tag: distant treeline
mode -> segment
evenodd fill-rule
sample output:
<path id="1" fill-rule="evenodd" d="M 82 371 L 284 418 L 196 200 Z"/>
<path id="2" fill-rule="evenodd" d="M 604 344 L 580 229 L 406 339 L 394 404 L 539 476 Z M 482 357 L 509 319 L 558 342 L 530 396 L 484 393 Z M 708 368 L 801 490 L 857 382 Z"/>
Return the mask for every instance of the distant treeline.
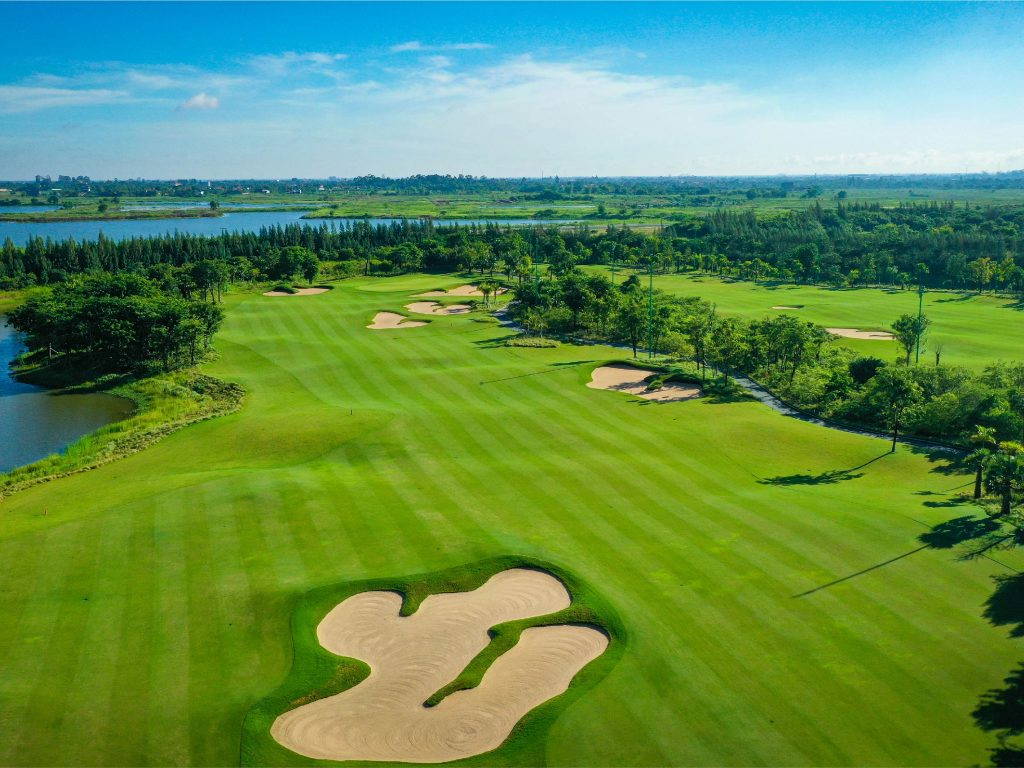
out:
<path id="1" fill-rule="evenodd" d="M 518 227 L 493 225 L 435 226 L 432 222 L 405 220 L 374 226 L 368 223 L 272 226 L 253 233 L 225 233 L 216 237 L 179 234 L 115 241 L 105 238 L 85 242 L 32 239 L 23 249 L 7 241 L 0 249 L 0 288 L 52 283 L 82 272 L 131 270 L 145 272 L 157 264 L 178 266 L 212 259 L 224 263 L 231 280 L 283 279 L 282 249 L 301 246 L 326 265 L 328 276 L 450 270 L 502 271 L 510 278 L 531 274 L 538 263 L 546 263 L 558 274 L 578 264 L 602 264 L 680 272 L 701 270 L 732 278 L 799 283 L 825 283 L 838 286 L 923 284 L 938 287 L 1024 291 L 1024 208 L 923 204 L 884 208 L 877 205 L 841 204 L 834 209 L 816 205 L 808 209 L 759 217 L 752 212 L 717 211 L 706 216 L 694 216 L 652 234 L 621 227 Z M 314 277 L 318 272 L 307 265 L 296 270 Z"/>
<path id="2" fill-rule="evenodd" d="M 807 190 L 886 189 L 908 192 L 915 189 L 968 190 L 1024 189 L 1024 170 L 996 173 L 879 175 L 875 174 L 769 176 L 580 177 L 502 178 L 469 175 L 428 174 L 397 178 L 369 175 L 352 178 L 266 180 L 256 179 L 216 180 L 97 180 L 84 176 L 37 176 L 33 181 L 0 181 L 0 186 L 34 197 L 44 197 L 56 187 L 64 196 L 75 195 L 106 197 L 187 196 L 242 193 L 301 194 L 331 193 L 456 194 L 495 192 L 516 195 L 546 193 L 563 195 L 598 194 L 652 195 L 731 193 L 753 191 L 772 190 L 782 196 Z"/>

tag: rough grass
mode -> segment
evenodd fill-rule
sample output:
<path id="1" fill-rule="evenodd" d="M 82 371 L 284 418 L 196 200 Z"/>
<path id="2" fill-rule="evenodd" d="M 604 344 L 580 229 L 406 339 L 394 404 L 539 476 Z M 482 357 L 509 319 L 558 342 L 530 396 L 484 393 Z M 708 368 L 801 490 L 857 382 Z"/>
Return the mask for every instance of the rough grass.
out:
<path id="1" fill-rule="evenodd" d="M 194 371 L 179 371 L 168 374 L 129 381 L 112 387 L 98 385 L 94 388 L 131 400 L 135 406 L 134 412 L 127 418 L 107 425 L 75 441 L 62 452 L 0 475 L 0 499 L 36 484 L 97 467 L 140 451 L 169 434 L 186 426 L 236 410 L 241 404 L 244 393 L 240 387 Z"/>
<path id="2" fill-rule="evenodd" d="M 432 707 L 452 692 L 476 687 L 493 661 L 516 643 L 523 628 L 563 624 L 583 624 L 602 629 L 611 639 L 608 649 L 575 677 L 568 692 L 531 711 L 513 730 L 508 740 L 497 750 L 463 762 L 475 765 L 541 765 L 545 763 L 543 745 L 546 732 L 561 711 L 608 672 L 621 655 L 627 634 L 613 609 L 600 597 L 597 590 L 557 566 L 527 557 L 503 556 L 434 573 L 398 578 L 382 578 L 318 588 L 298 598 L 292 617 L 293 663 L 287 679 L 276 691 L 253 708 L 246 717 L 242 732 L 241 765 L 307 765 L 323 762 L 302 757 L 283 748 L 268 733 L 277 716 L 306 703 L 336 694 L 361 682 L 370 670 L 363 661 L 332 655 L 319 644 L 314 630 L 326 613 L 349 596 L 371 590 L 396 591 L 403 596 L 401 615 L 412 615 L 426 596 L 444 592 L 468 591 L 478 588 L 492 575 L 508 568 L 523 567 L 545 570 L 557 576 L 565 584 L 574 602 L 566 609 L 551 614 L 500 624 L 490 630 L 491 643 L 467 665 L 462 674 L 424 703 Z"/>
<path id="3" fill-rule="evenodd" d="M 0 765 L 236 765 L 246 713 L 285 681 L 293 659 L 290 624 L 297 601 L 318 587 L 440 571 L 512 553 L 559 565 L 596 590 L 619 615 L 630 636 L 620 661 L 531 740 L 530 763 L 558 766 L 967 765 L 984 762 L 994 738 L 976 727 L 970 715 L 983 691 L 998 686 L 1020 658 L 1020 643 L 984 617 L 993 576 L 1024 565 L 1016 552 L 963 563 L 954 549 L 920 548 L 929 527 L 976 511 L 958 500 L 973 478 L 949 471 L 943 459 L 901 447 L 891 456 L 886 441 L 829 430 L 776 414 L 757 402 L 717 402 L 714 397 L 657 405 L 586 387 L 592 366 L 623 356 L 619 349 L 565 345 L 550 350 L 504 347 L 512 330 L 445 316 L 413 331 L 385 333 L 364 328 L 378 307 L 394 311 L 440 282 L 437 276 L 408 275 L 392 279 L 353 278 L 311 302 L 273 302 L 256 295 L 230 294 L 216 359 L 202 371 L 246 388 L 245 408 L 177 432 L 123 460 L 23 491 L 0 503 L 0 723 Z"/>
<path id="4" fill-rule="evenodd" d="M 828 327 L 846 327 L 864 330 L 891 330 L 891 324 L 900 314 L 918 312 L 918 297 L 915 290 L 863 288 L 833 289 L 825 287 L 726 281 L 709 276 L 667 274 L 655 276 L 655 287 L 675 295 L 700 296 L 716 304 L 720 313 L 754 319 L 786 313 Z M 1024 302 L 1008 297 L 964 292 L 930 291 L 926 294 L 924 309 L 932 323 L 922 350 L 922 362 L 933 363 L 936 346 L 941 345 L 943 363 L 959 364 L 978 369 L 998 360 L 1024 361 Z M 887 360 L 903 356 L 896 341 L 838 339 L 834 342 Z M 772 310 L 777 305 L 803 305 L 797 310 Z M 606 267 L 587 267 L 592 270 L 611 275 Z M 618 280 L 629 273 L 620 269 Z"/>

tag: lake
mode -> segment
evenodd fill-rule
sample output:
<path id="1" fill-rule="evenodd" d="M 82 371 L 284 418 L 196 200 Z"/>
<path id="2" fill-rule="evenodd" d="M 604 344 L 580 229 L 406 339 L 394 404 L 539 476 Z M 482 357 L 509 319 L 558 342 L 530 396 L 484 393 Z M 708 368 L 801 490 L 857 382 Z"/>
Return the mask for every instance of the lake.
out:
<path id="1" fill-rule="evenodd" d="M 58 222 L 26 222 L 0 221 L 0 244 L 9 238 L 16 245 L 24 246 L 33 235 L 58 241 L 67 239 L 95 240 L 100 233 L 113 240 L 155 236 L 176 232 L 204 235 L 220 235 L 223 231 L 236 232 L 251 232 L 267 226 L 292 224 L 298 222 L 315 226 L 367 221 L 372 225 L 391 223 L 396 219 L 373 218 L 367 219 L 318 219 L 302 220 L 305 211 L 277 211 L 273 212 L 230 212 L 218 217 L 149 219 Z M 450 220 L 434 223 L 438 226 L 481 224 L 491 221 L 501 224 L 528 225 L 563 224 L 573 222 L 565 220 Z"/>
<path id="2" fill-rule="evenodd" d="M 77 394 L 55 394 L 48 390 L 18 381 L 12 375 L 8 364 L 24 350 L 18 335 L 4 323 L 4 317 L 0 315 L 0 473 L 30 463 L 62 450 L 82 436 L 112 422 L 125 418 L 131 414 L 134 406 L 129 400 L 101 393 Z"/>

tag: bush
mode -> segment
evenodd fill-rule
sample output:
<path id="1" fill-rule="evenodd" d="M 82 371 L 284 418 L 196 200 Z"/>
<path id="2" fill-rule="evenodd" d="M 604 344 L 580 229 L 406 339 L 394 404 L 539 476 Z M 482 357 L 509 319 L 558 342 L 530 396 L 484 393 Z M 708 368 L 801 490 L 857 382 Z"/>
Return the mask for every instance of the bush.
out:
<path id="1" fill-rule="evenodd" d="M 559 346 L 559 342 L 553 339 L 528 336 L 515 336 L 505 340 L 505 346 L 513 347 L 536 348 L 554 348 Z"/>
<path id="2" fill-rule="evenodd" d="M 292 286 L 284 284 L 276 284 L 270 291 L 292 294 L 296 294 L 296 290 Z"/>

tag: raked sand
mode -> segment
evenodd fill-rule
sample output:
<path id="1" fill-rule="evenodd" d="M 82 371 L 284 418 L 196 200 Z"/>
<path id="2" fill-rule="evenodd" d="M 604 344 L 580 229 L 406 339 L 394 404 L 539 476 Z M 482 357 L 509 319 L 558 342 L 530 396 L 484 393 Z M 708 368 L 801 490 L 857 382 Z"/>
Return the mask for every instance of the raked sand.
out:
<path id="1" fill-rule="evenodd" d="M 883 340 L 894 340 L 894 336 L 890 333 L 877 331 L 863 331 L 851 328 L 830 328 L 825 329 L 830 333 L 837 336 L 854 339 Z"/>
<path id="2" fill-rule="evenodd" d="M 651 391 L 647 391 L 647 382 L 655 375 L 653 371 L 620 364 L 597 367 L 592 373 L 591 381 L 586 385 L 591 388 L 621 391 L 646 399 L 661 402 L 672 402 L 692 399 L 700 396 L 701 392 L 698 387 L 670 383 Z"/>
<path id="3" fill-rule="evenodd" d="M 461 296 L 472 297 L 484 297 L 483 292 L 475 285 L 464 285 L 446 290 L 434 290 L 418 294 L 416 296 L 425 297 Z M 499 287 L 492 295 L 500 295 L 506 293 L 508 289 L 504 287 Z"/>
<path id="4" fill-rule="evenodd" d="M 278 297 L 291 296 L 295 296 L 316 295 L 325 293 L 331 290 L 330 288 L 318 287 L 310 287 L 308 288 L 301 288 L 295 289 L 293 293 L 290 293 L 282 291 L 268 291 L 263 293 L 264 296 Z"/>
<path id="5" fill-rule="evenodd" d="M 445 315 L 460 314 L 464 314 L 471 311 L 471 306 L 462 304 L 442 305 L 436 302 L 413 302 L 404 307 L 410 311 L 419 314 Z"/>
<path id="6" fill-rule="evenodd" d="M 494 661 L 476 688 L 452 693 L 431 709 L 424 706 L 425 700 L 458 675 L 489 642 L 488 628 L 504 622 L 552 613 L 569 606 L 570 597 L 562 583 L 549 574 L 529 569 L 512 569 L 496 574 L 475 591 L 438 594 L 427 597 L 412 616 L 399 617 L 402 598 L 396 592 L 372 591 L 351 596 L 332 609 L 316 628 L 318 641 L 331 653 L 364 661 L 371 668 L 367 679 L 341 693 L 306 704 L 277 717 L 270 731 L 275 739 L 290 750 L 315 759 L 436 763 L 470 757 L 496 749 L 508 736 L 515 724 L 531 710 L 567 689 L 575 674 L 605 651 L 609 638 L 597 629 L 567 624 L 524 629 L 517 644 Z"/>
<path id="7" fill-rule="evenodd" d="M 390 312 L 379 312 L 375 314 L 372 323 L 366 326 L 367 328 L 377 330 L 408 328 L 420 327 L 427 324 L 422 321 L 418 321 L 410 320 L 401 314 Z"/>

